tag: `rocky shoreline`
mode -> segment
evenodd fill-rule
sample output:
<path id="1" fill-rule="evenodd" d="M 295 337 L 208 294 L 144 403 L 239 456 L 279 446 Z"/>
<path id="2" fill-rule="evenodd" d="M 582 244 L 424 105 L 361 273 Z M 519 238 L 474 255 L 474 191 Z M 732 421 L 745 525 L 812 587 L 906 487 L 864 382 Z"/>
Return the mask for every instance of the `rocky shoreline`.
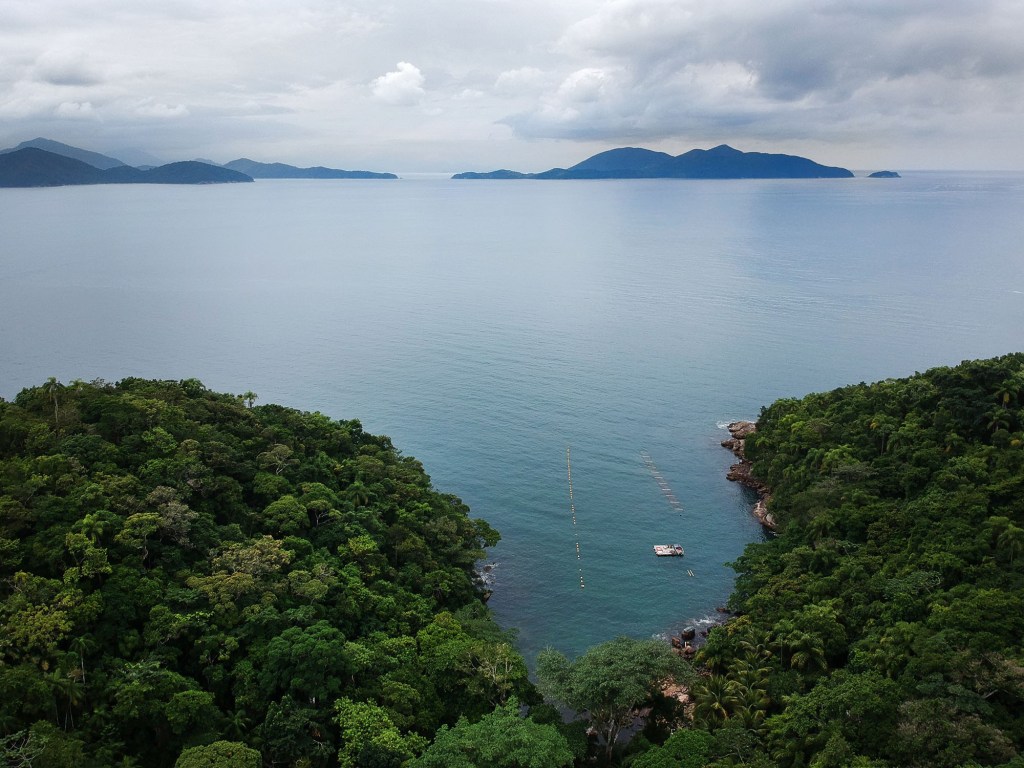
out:
<path id="1" fill-rule="evenodd" d="M 744 447 L 746 438 L 756 430 L 756 424 L 748 421 L 739 421 L 728 424 L 727 428 L 732 438 L 722 441 L 721 445 L 729 449 L 739 459 L 739 463 L 732 465 L 727 475 L 727 479 L 737 482 L 755 491 L 758 495 L 758 499 L 753 508 L 753 513 L 764 527 L 774 532 L 777 530 L 777 524 L 767 507 L 770 496 L 768 487 L 755 478 L 752 473 L 752 464 L 745 458 Z"/>

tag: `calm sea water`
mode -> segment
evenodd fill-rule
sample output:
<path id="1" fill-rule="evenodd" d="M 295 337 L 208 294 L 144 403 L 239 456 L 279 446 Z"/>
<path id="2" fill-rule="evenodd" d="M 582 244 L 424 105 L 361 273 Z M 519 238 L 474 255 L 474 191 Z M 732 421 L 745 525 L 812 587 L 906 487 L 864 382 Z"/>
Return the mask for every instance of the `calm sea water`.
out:
<path id="1" fill-rule="evenodd" d="M 504 625 L 517 627 L 527 655 L 549 644 L 571 654 L 616 635 L 652 636 L 710 617 L 732 590 L 731 560 L 760 535 L 746 493 L 723 478 L 732 456 L 719 446 L 724 421 L 753 416 L 771 400 L 1022 349 L 1024 300 L 1024 176 L 917 173 L 900 180 L 736 181 L 461 182 L 444 180 L 269 182 L 201 187 L 119 186 L 0 191 L 0 395 L 8 397 L 47 378 L 198 377 L 214 390 L 259 393 L 261 400 L 360 420 L 424 462 L 437 487 L 460 496 L 504 534 L 493 558 L 494 608 Z M 646 450 L 683 507 L 671 507 L 640 457 Z M 655 559 L 652 544 L 679 542 L 687 557 Z M 570 516 L 566 448 L 571 448 L 576 525 Z"/>

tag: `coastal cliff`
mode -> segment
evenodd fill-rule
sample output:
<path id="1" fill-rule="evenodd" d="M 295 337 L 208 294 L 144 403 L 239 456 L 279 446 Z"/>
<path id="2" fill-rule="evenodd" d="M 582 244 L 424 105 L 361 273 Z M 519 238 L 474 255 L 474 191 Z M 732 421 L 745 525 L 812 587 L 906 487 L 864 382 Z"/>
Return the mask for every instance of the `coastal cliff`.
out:
<path id="1" fill-rule="evenodd" d="M 767 507 L 770 496 L 768 487 L 753 476 L 752 471 L 752 464 L 745 458 L 744 447 L 746 438 L 757 429 L 756 423 L 746 421 L 731 422 L 727 427 L 732 438 L 722 441 L 721 445 L 731 450 L 735 456 L 739 459 L 739 463 L 731 465 L 726 479 L 737 482 L 755 491 L 758 495 L 758 499 L 753 508 L 753 513 L 764 526 L 772 531 L 777 531 L 777 523 Z"/>

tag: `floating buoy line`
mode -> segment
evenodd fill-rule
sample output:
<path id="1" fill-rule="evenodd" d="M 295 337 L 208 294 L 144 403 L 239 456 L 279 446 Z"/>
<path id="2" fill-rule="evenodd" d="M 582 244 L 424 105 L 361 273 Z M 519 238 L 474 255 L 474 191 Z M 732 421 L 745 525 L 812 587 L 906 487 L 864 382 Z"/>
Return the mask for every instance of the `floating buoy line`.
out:
<path id="1" fill-rule="evenodd" d="M 570 507 L 571 517 L 575 542 L 575 546 L 578 563 L 578 567 L 580 586 L 580 590 L 585 588 L 584 578 L 582 568 L 582 562 L 575 508 L 574 505 L 572 475 L 571 472 L 571 460 L 570 449 L 567 445 L 566 452 L 567 472 Z"/>
<path id="2" fill-rule="evenodd" d="M 643 462 L 659 486 L 659 487 L 669 504 L 678 512 L 682 512 L 683 508 L 672 490 L 667 483 L 647 451 L 641 450 L 640 455 Z"/>

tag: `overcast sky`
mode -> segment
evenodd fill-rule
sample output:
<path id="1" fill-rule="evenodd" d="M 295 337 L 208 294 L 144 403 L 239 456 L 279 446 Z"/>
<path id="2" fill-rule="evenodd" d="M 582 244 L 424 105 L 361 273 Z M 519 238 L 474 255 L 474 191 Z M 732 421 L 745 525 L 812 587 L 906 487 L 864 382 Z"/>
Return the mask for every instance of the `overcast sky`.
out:
<path id="1" fill-rule="evenodd" d="M 642 146 L 674 153 L 726 143 L 743 150 L 784 151 L 855 169 L 1024 169 L 1024 0 L 258 0 L 3 0 L 0 4 L 0 146 L 41 136 L 108 153 L 135 147 L 167 161 L 203 157 L 223 162 L 243 156 L 258 160 L 401 172 L 513 169 L 531 171 L 572 164 L 613 146 Z"/>

